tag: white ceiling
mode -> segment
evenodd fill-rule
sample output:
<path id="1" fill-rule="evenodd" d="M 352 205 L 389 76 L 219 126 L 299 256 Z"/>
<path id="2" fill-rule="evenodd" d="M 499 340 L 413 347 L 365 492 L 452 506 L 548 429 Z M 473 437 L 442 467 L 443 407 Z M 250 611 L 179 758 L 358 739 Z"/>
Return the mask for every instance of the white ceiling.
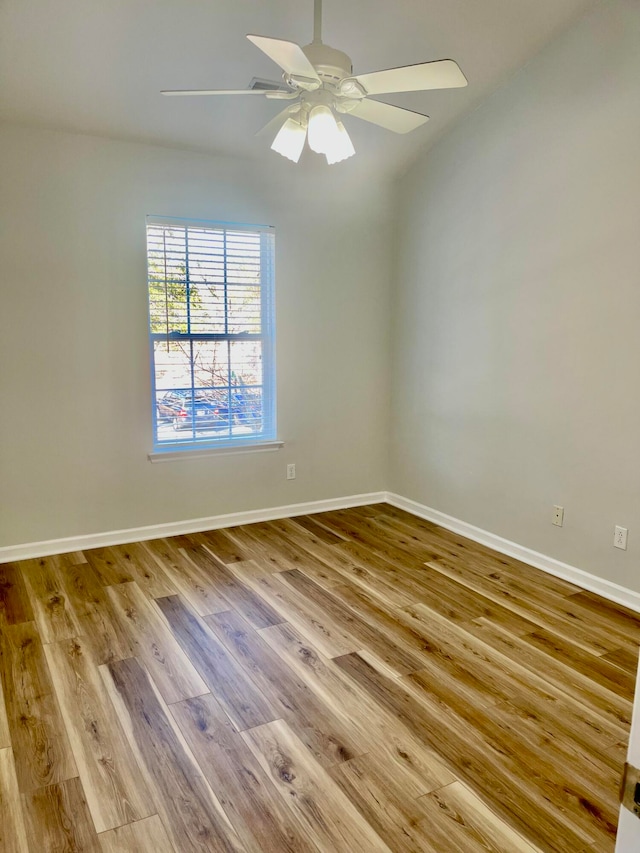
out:
<path id="1" fill-rule="evenodd" d="M 278 79 L 280 70 L 245 38 L 246 32 L 272 36 L 307 44 L 312 38 L 313 0 L 0 0 L 0 119 L 29 124 L 263 160 L 279 157 L 269 150 L 270 140 L 255 138 L 255 134 L 283 105 L 258 98 L 163 98 L 158 92 L 165 88 L 245 88 L 253 76 Z M 323 41 L 350 54 L 356 73 L 444 58 L 456 58 L 470 82 L 466 89 L 381 96 L 382 100 L 429 114 L 432 121 L 407 136 L 399 136 L 349 117 L 346 122 L 361 161 L 389 172 L 398 169 L 461 114 L 473 108 L 594 2 L 589 0 L 324 0 Z M 332 168 L 347 168 L 353 160 Z"/>

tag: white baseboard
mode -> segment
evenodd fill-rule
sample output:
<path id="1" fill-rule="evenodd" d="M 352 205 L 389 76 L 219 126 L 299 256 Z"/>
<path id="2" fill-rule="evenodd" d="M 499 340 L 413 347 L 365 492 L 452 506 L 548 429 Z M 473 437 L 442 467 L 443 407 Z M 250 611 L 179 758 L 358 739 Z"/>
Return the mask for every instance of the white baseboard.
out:
<path id="1" fill-rule="evenodd" d="M 277 519 L 385 502 L 489 547 L 498 552 L 517 559 L 635 611 L 640 613 L 640 593 L 631 590 L 508 540 L 417 502 L 393 493 L 381 491 L 370 493 L 221 515 L 71 537 L 0 547 L 0 563 L 64 553 L 92 548 L 116 545 Z"/>
<path id="2" fill-rule="evenodd" d="M 92 548 L 124 544 L 152 539 L 204 531 L 307 514 L 353 507 L 382 502 L 386 500 L 386 492 L 370 493 L 255 510 L 220 515 L 208 517 L 72 537 L 62 538 L 10 546 L 0 547 L 0 563 L 64 553 Z"/>
<path id="3" fill-rule="evenodd" d="M 636 592 L 535 551 L 414 501 L 393 493 L 387 493 L 385 502 L 491 548 L 496 551 L 519 560 L 542 570 L 552 575 L 640 613 L 640 593 Z"/>

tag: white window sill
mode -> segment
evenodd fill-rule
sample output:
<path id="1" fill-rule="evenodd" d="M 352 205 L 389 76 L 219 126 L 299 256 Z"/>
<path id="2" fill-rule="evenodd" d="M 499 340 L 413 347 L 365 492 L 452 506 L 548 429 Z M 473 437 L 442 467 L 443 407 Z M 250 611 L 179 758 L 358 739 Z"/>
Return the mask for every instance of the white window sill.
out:
<path id="1" fill-rule="evenodd" d="M 261 452 L 279 451 L 284 445 L 284 441 L 269 441 L 252 444 L 238 445 L 225 445 L 217 447 L 193 447 L 177 450 L 155 451 L 148 454 L 148 460 L 153 463 L 195 459 L 212 456 L 233 455 Z"/>

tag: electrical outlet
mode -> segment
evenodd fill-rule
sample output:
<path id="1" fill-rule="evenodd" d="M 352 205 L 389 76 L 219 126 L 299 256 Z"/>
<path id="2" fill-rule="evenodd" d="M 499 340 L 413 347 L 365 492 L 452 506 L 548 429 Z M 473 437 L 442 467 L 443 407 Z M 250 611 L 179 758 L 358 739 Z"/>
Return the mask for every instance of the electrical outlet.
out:
<path id="1" fill-rule="evenodd" d="M 556 526 L 563 526 L 564 508 L 561 506 L 556 505 L 552 508 L 554 509 L 552 523 Z"/>
<path id="2" fill-rule="evenodd" d="M 624 550 L 628 549 L 627 548 L 627 543 L 628 529 L 620 526 L 615 526 L 614 537 L 614 547 Z"/>
<path id="3" fill-rule="evenodd" d="M 292 480 L 296 478 L 296 467 L 295 463 L 291 463 L 286 466 L 286 480 Z"/>

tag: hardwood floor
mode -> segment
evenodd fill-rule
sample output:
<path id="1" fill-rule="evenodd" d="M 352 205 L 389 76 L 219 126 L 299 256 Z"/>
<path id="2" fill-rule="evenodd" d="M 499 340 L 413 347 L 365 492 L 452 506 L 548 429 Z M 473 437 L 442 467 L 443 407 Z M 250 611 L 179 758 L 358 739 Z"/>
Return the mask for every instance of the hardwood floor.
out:
<path id="1" fill-rule="evenodd" d="M 619 788 L 629 730 L 640 630 L 640 616 L 385 504 L 0 565 L 0 850 L 6 853 L 73 851 L 160 853 L 202 851 L 384 853 L 594 853 L 614 850 Z"/>

